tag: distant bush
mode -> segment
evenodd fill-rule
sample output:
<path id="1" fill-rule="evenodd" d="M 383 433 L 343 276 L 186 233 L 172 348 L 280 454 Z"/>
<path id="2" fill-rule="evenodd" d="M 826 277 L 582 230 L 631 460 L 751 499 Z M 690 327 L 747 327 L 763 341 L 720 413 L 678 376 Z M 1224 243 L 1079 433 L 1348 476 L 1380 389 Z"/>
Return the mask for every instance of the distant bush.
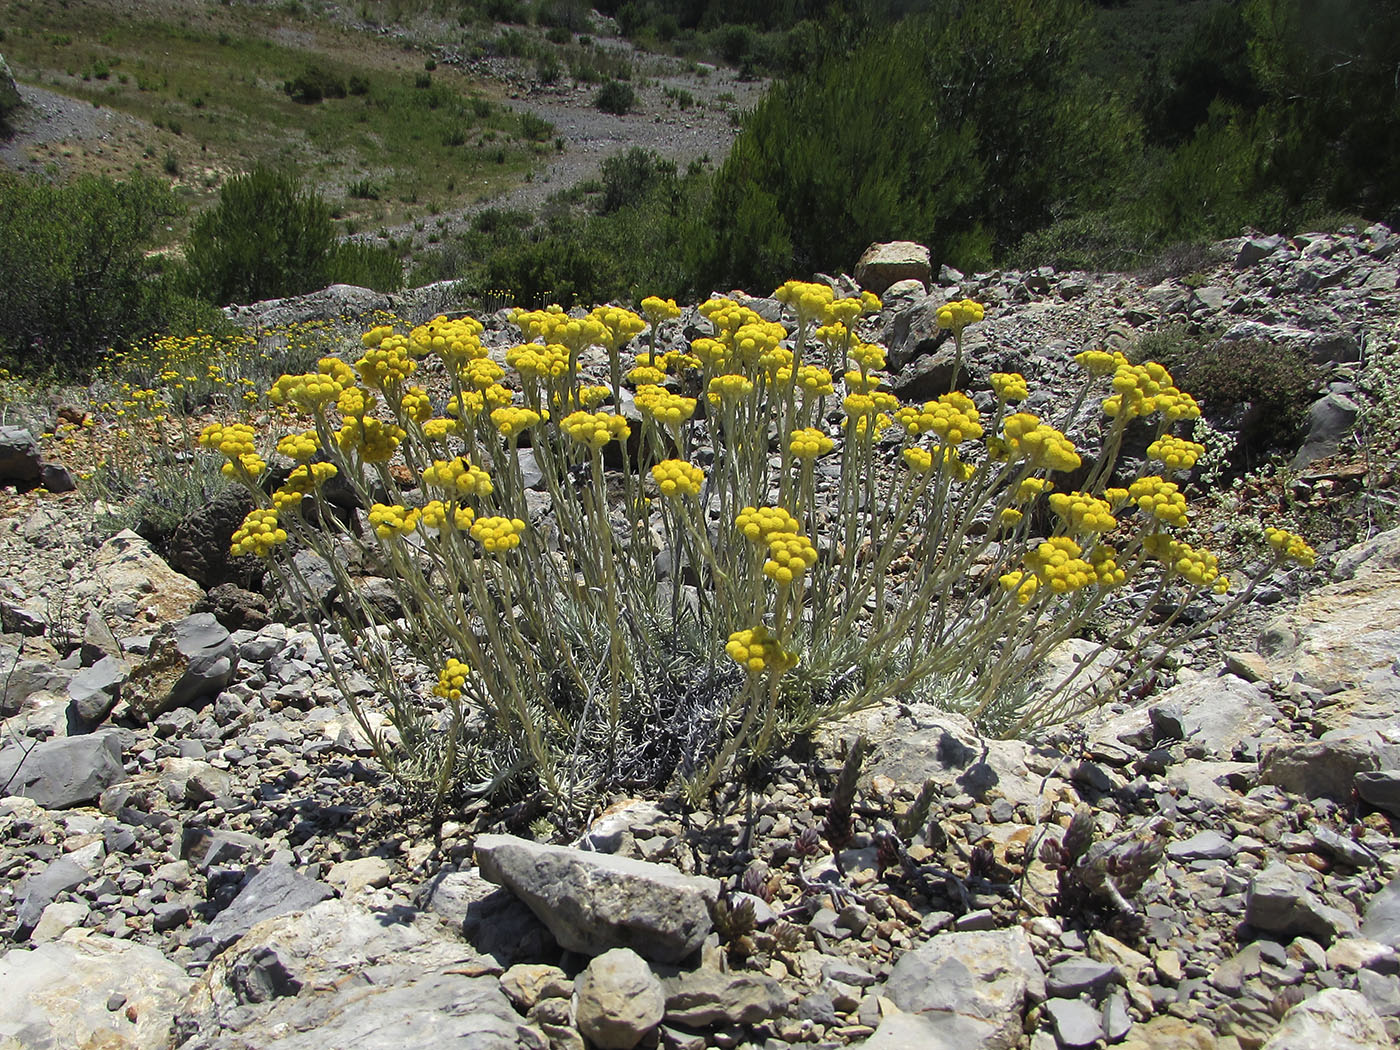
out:
<path id="1" fill-rule="evenodd" d="M 676 168 L 674 162 L 666 161 L 654 152 L 634 147 L 625 153 L 606 158 L 601 164 L 602 196 L 597 209 L 602 214 L 611 214 L 628 205 L 640 201 L 665 181 L 675 182 Z"/>
<path id="2" fill-rule="evenodd" d="M 328 283 L 352 284 L 384 292 L 398 291 L 403 285 L 403 263 L 395 252 L 385 247 L 357 242 L 341 242 L 333 248 L 327 263 Z"/>
<path id="3" fill-rule="evenodd" d="M 182 303 L 158 260 L 146 256 L 160 230 L 183 210 L 167 186 L 143 176 L 121 183 L 105 177 L 85 176 L 63 186 L 0 172 L 0 295 L 0 352 L 23 371 L 85 372 L 105 348 L 130 341 L 167 324 L 177 313 L 196 313 L 194 304 Z"/>
<path id="4" fill-rule="evenodd" d="M 315 104 L 327 98 L 344 98 L 347 94 L 347 84 L 341 77 L 313 64 L 295 78 L 284 83 L 284 92 L 296 102 Z"/>
<path id="5" fill-rule="evenodd" d="M 522 112 L 519 119 L 521 135 L 526 139 L 537 142 L 545 141 L 554 136 L 555 129 L 553 124 L 547 120 L 531 112 Z"/>
<path id="6" fill-rule="evenodd" d="M 594 98 L 594 106 L 602 111 L 616 115 L 624 115 L 631 111 L 635 104 L 635 91 L 630 85 L 617 80 L 610 80 L 599 89 Z"/>
<path id="7" fill-rule="evenodd" d="M 197 294 L 215 303 L 246 302 L 304 293 L 328 284 L 328 264 L 335 241 L 329 207 L 317 194 L 303 189 L 297 177 L 262 167 L 224 182 L 217 205 L 196 219 L 187 242 L 186 255 L 192 289 Z"/>

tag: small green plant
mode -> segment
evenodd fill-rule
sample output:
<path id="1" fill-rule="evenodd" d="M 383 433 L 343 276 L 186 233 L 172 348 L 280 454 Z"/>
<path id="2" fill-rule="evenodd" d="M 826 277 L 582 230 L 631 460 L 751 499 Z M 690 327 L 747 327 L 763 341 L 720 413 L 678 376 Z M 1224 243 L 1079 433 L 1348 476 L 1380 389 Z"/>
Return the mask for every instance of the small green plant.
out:
<path id="1" fill-rule="evenodd" d="M 285 82 L 283 87 L 284 93 L 295 101 L 308 104 L 318 103 L 325 99 L 345 98 L 348 90 L 346 83 L 341 77 L 321 67 L 313 65 L 308 67 L 294 78 Z"/>
<path id="2" fill-rule="evenodd" d="M 269 495 L 253 429 L 204 434 L 259 503 L 232 539 L 235 552 L 267 556 L 289 594 L 307 593 L 289 553 L 302 544 L 326 556 L 350 605 L 335 626 L 389 705 L 399 742 L 391 743 L 347 688 L 347 700 L 389 772 L 435 805 L 468 792 L 543 791 L 567 825 L 570 807 L 617 783 L 682 783 L 693 800 L 793 735 L 886 699 L 929 690 L 988 729 L 1012 734 L 1080 712 L 1147 675 L 1157 654 L 1250 598 L 1252 584 L 1229 601 L 1216 557 L 1181 538 L 1190 521 L 1176 478 L 1193 465 L 1200 447 L 1171 432 L 1199 411 L 1162 367 L 1091 350 L 1078 356 L 1086 382 L 1067 419 L 1110 380 L 1105 441 L 1076 491 L 1054 487 L 1087 464 L 1062 431 L 1015 406 L 1030 395 L 1021 375 L 993 376 L 994 407 L 983 410 L 956 386 L 923 406 L 901 404 L 881 387 L 884 349 L 854 337 L 852 325 L 874 298 L 836 299 L 828 286 L 789 281 L 774 294 L 790 310 L 789 327 L 720 297 L 699 306 L 713 333 L 664 352 L 659 333 L 681 315 L 674 302 L 645 298 L 643 316 L 612 306 L 575 318 L 558 308 L 511 313 L 523 339 L 504 355 L 519 398 L 481 342 L 480 322 L 442 317 L 403 334 L 384 324 L 367 331 L 355 364 L 328 357 L 313 372 L 281 376 L 269 396 L 300 419 L 276 447 L 300 466 Z M 1103 640 L 1065 677 L 1027 700 L 1018 685 L 1092 621 Z M 401 619 L 359 600 L 338 550 L 347 543 L 394 585 Z M 1126 478 L 1112 472 L 1130 424 L 1155 432 L 1146 464 Z M 320 487 L 333 476 L 355 493 L 367 531 L 326 507 Z M 939 311 L 959 356 L 964 328 L 982 318 L 981 306 L 966 300 Z M 429 354 L 445 379 L 446 414 L 413 378 Z M 1299 537 L 1270 529 L 1276 564 L 1315 558 Z M 522 453 L 527 443 L 549 512 L 525 488 Z M 579 365 L 596 346 L 607 361 L 596 378 Z M 1130 578 L 1151 592 L 1146 602 L 1131 601 Z M 626 384 L 639 418 L 620 415 Z M 827 831 L 840 838 L 839 811 Z"/>
<path id="3" fill-rule="evenodd" d="M 635 105 L 636 99 L 635 91 L 631 85 L 618 80 L 608 80 L 594 96 L 594 104 L 599 110 L 619 116 L 629 113 Z"/>
<path id="4" fill-rule="evenodd" d="M 554 136 L 555 128 L 553 124 L 533 113 L 527 111 L 520 114 L 520 123 L 521 135 L 529 141 L 538 142 L 546 141 Z"/>

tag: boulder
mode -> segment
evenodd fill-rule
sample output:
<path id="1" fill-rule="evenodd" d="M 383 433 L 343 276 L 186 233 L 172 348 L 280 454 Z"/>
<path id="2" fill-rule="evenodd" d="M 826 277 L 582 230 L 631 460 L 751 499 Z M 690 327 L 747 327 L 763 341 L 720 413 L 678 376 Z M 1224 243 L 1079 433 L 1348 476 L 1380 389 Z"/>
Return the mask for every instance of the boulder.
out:
<path id="1" fill-rule="evenodd" d="M 58 809 L 94 803 L 106 788 L 125 779 L 122 758 L 121 734 L 113 729 L 97 733 L 49 740 L 24 748 L 17 745 L 0 750 L 0 785 L 8 785 L 6 793 L 26 796 L 47 809 Z"/>
<path id="2" fill-rule="evenodd" d="M 39 692 L 65 692 L 73 672 L 54 666 L 53 661 L 42 659 L 23 659 L 13 646 L 0 646 L 0 717 L 7 718 L 19 712 L 27 699 Z"/>
<path id="3" fill-rule="evenodd" d="M 1343 438 L 1350 433 L 1361 411 L 1361 406 L 1344 394 L 1330 392 L 1311 404 L 1308 410 L 1308 430 L 1302 446 L 1293 458 L 1291 465 L 1294 469 L 1299 469 L 1336 452 Z"/>
<path id="4" fill-rule="evenodd" d="M 207 925 L 195 931 L 188 942 L 192 945 L 211 944 L 217 950 L 239 939 L 258 923 L 270 918 L 307 909 L 333 895 L 333 889 L 324 883 L 304 876 L 286 864 L 274 863 L 259 872 L 246 882 L 235 898 Z"/>
<path id="5" fill-rule="evenodd" d="M 1328 798 L 1338 801 L 1350 801 L 1358 773 L 1378 770 L 1381 764 L 1379 749 L 1369 733 L 1333 733 L 1316 740 L 1286 741 L 1266 747 L 1260 758 L 1261 781 L 1306 798 Z"/>
<path id="6" fill-rule="evenodd" d="M 1350 914 L 1325 903 L 1311 891 L 1309 879 L 1303 873 L 1285 864 L 1275 862 L 1254 875 L 1247 888 L 1245 896 L 1245 922 L 1262 932 L 1289 936 L 1304 935 L 1326 943 L 1337 936 L 1357 933 L 1357 923 Z"/>
<path id="7" fill-rule="evenodd" d="M 202 597 L 204 592 L 193 580 L 176 572 L 135 532 L 125 530 L 104 543 L 97 551 L 94 564 L 95 579 L 109 593 L 104 608 L 117 619 L 143 623 L 156 622 L 163 623 L 186 615 L 192 605 Z"/>
<path id="8" fill-rule="evenodd" d="M 6 991 L 0 998 L 0 1044 L 34 1050 L 71 1050 L 78 1047 L 100 1047 L 104 1050 L 164 1050 L 169 1044 L 172 1017 L 178 1003 L 196 983 L 184 970 L 152 947 L 77 929 L 65 933 L 61 939 L 29 949 L 15 948 L 0 958 L 0 984 Z"/>
<path id="9" fill-rule="evenodd" d="M 896 282 L 911 280 L 922 281 L 927 287 L 932 275 L 930 251 L 927 247 L 908 241 L 872 243 L 861 256 L 856 266 L 854 276 L 860 286 L 879 295 Z"/>
<path id="10" fill-rule="evenodd" d="M 31 487 L 41 480 L 41 457 L 39 447 L 32 433 L 26 428 L 4 424 L 0 429 L 0 484 L 13 484 L 22 487 Z"/>
<path id="11" fill-rule="evenodd" d="M 628 948 L 615 948 L 595 957 L 576 980 L 574 994 L 575 1017 L 579 1032 L 598 1050 L 633 1050 L 661 1021 L 667 1003 L 660 981 L 640 956 Z"/>
<path id="12" fill-rule="evenodd" d="M 80 886 L 91 877 L 90 872 L 67 856 L 52 860 L 42 872 L 25 880 L 20 895 L 22 899 L 17 912 L 19 934 L 22 938 L 38 925 L 45 911 L 56 897 Z"/>
<path id="13" fill-rule="evenodd" d="M 119 699 L 121 688 L 127 678 L 128 670 L 124 663 L 114 656 L 105 656 L 92 665 L 78 671 L 68 683 L 68 693 L 71 711 L 80 723 L 91 726 L 97 725 L 104 721 Z"/>
<path id="14" fill-rule="evenodd" d="M 1019 1043 L 1026 1007 L 1045 999 L 1046 985 L 1029 939 L 1022 928 L 942 934 L 900 957 L 887 980 L 885 993 L 900 1009 L 926 1017 L 940 1026 L 949 1025 L 974 1037 L 968 1045 L 994 1050 L 1009 1050 Z"/>
<path id="15" fill-rule="evenodd" d="M 424 887 L 420 895 L 422 906 L 474 948 L 503 966 L 557 956 L 560 948 L 550 931 L 526 904 L 508 890 L 485 880 L 475 868 L 465 871 L 440 873 Z"/>
<path id="16" fill-rule="evenodd" d="M 792 996 L 771 978 L 757 973 L 723 973 L 708 966 L 667 976 L 662 981 L 666 997 L 666 1022 L 694 1028 L 715 1025 L 754 1024 L 785 1015 L 792 1003 Z"/>
<path id="17" fill-rule="evenodd" d="M 269 603 L 263 595 L 231 583 L 223 583 L 212 587 L 208 594 L 193 605 L 191 611 L 195 613 L 207 612 L 213 614 L 220 624 L 230 631 L 244 630 L 257 631 L 273 622 Z"/>
<path id="18" fill-rule="evenodd" d="M 1328 1050 L 1390 1050 L 1394 1045 L 1387 1032 L 1383 1021 L 1360 992 L 1333 988 L 1322 991 L 1292 1008 L 1285 1014 L 1279 1027 L 1264 1045 L 1262 1050 L 1317 1050 L 1324 1047 Z"/>
<path id="19" fill-rule="evenodd" d="M 505 887 L 524 901 L 564 948 L 594 956 L 615 947 L 627 947 L 653 962 L 676 963 L 697 951 L 712 928 L 710 911 L 720 888 L 714 879 L 686 876 L 671 866 L 541 844 L 507 835 L 484 835 L 475 840 L 476 860 L 484 877 Z"/>
<path id="20" fill-rule="evenodd" d="M 345 284 L 333 284 L 323 289 L 297 296 L 261 301 L 252 304 L 227 306 L 223 313 L 235 323 L 249 331 L 333 318 L 368 319 L 373 313 L 390 310 L 390 296 L 363 287 Z"/>
<path id="21" fill-rule="evenodd" d="M 261 576 L 261 563 L 251 556 L 235 557 L 230 552 L 230 538 L 254 505 L 251 495 L 241 487 L 230 486 L 219 493 L 208 503 L 197 508 L 185 516 L 174 529 L 168 544 L 167 559 L 172 567 L 208 589 L 228 582 L 244 582 L 254 575 Z"/>
<path id="22" fill-rule="evenodd" d="M 1371 898 L 1363 914 L 1360 932 L 1363 937 L 1395 949 L 1400 949 L 1400 878 L 1392 880 Z"/>
<path id="23" fill-rule="evenodd" d="M 1228 760 L 1246 740 L 1268 734 L 1283 718 L 1282 712 L 1259 686 L 1231 674 L 1218 677 L 1196 677 L 1168 689 L 1148 710 L 1156 742 L 1183 740 L 1203 748 L 1208 755 Z"/>
<path id="24" fill-rule="evenodd" d="M 186 1050 L 260 1050 L 273 1045 L 281 1050 L 323 1050 L 328 1047 L 362 1050 L 395 1050 L 407 1046 L 445 1047 L 451 1050 L 510 1050 L 523 1045 L 519 1020 L 494 978 L 482 975 L 488 968 L 459 942 L 436 934 L 408 908 L 376 912 L 344 901 L 329 899 L 301 911 L 260 921 L 211 963 L 198 985 L 181 1006 L 175 1024 L 176 1043 Z"/>
<path id="25" fill-rule="evenodd" d="M 211 613 L 198 613 L 162 626 L 151 643 L 147 656 L 132 672 L 126 684 L 127 703 L 134 717 L 147 723 L 167 711 L 211 699 L 231 682 L 239 662 L 239 654 L 227 631 Z"/>

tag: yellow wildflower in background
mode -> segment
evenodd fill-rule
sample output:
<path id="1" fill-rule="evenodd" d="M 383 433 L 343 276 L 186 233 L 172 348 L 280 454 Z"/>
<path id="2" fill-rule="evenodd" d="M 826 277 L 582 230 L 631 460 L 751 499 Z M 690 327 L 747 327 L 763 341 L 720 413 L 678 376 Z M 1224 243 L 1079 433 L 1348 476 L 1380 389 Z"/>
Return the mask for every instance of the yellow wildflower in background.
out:
<path id="1" fill-rule="evenodd" d="M 761 625 L 752 628 L 733 632 L 729 636 L 726 646 L 726 653 L 737 663 L 754 675 L 770 669 L 781 673 L 796 665 L 798 658 L 796 654 L 783 648 L 778 640 L 770 636 L 766 627 Z"/>

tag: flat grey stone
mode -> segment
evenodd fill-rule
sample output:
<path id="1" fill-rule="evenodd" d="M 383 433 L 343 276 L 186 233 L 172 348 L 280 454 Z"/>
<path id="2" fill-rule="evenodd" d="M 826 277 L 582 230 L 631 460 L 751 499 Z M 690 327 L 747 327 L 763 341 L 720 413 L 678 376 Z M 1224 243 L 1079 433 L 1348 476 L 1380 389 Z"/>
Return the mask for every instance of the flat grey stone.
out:
<path id="1" fill-rule="evenodd" d="M 1302 934 L 1327 942 L 1339 935 L 1356 933 L 1356 922 L 1350 915 L 1323 902 L 1313 894 L 1306 876 L 1285 864 L 1273 863 L 1252 878 L 1246 891 L 1245 922 L 1259 930 L 1284 935 Z"/>
<path id="2" fill-rule="evenodd" d="M 120 690 L 127 677 L 128 672 L 124 662 L 112 656 L 105 656 L 93 664 L 78 671 L 69 682 L 67 690 L 72 710 L 80 721 L 89 725 L 97 725 L 105 719 L 120 698 Z"/>
<path id="3" fill-rule="evenodd" d="M 595 957 L 575 981 L 574 1007 L 577 1029 L 597 1050 L 631 1050 L 659 1024 L 665 1011 L 666 997 L 660 981 L 642 958 L 630 949 L 616 948 Z"/>
<path id="4" fill-rule="evenodd" d="M 286 864 L 272 864 L 252 877 L 228 906 L 190 939 L 191 946 L 210 942 L 218 949 L 234 942 L 259 922 L 291 912 L 304 910 L 333 895 L 333 889 L 324 883 L 305 877 Z"/>
<path id="5" fill-rule="evenodd" d="M 686 876 L 673 867 L 562 847 L 548 846 L 511 836 L 484 835 L 475 840 L 476 857 L 483 877 L 504 886 L 526 903 L 565 948 L 591 955 L 616 947 L 629 947 L 645 958 L 673 964 L 696 952 L 712 928 L 710 909 L 718 894 L 719 884 L 713 879 Z"/>
<path id="6" fill-rule="evenodd" d="M 120 734 L 112 729 L 87 735 L 54 739 L 32 745 L 27 750 L 16 745 L 0 751 L 0 784 L 8 784 L 8 793 L 25 796 L 47 809 L 59 809 L 95 802 L 105 789 L 127 778 L 123 768 Z"/>
<path id="7" fill-rule="evenodd" d="M 163 625 L 153 639 L 147 657 L 132 670 L 126 685 L 126 696 L 133 715 L 142 721 L 152 721 L 165 712 L 211 699 L 231 682 L 239 662 L 239 654 L 227 631 L 211 613 L 197 613 Z"/>
<path id="8" fill-rule="evenodd" d="M 1366 938 L 1400 950 L 1400 878 L 1396 878 L 1383 887 L 1370 901 L 1365 908 L 1359 933 Z"/>
<path id="9" fill-rule="evenodd" d="M 1088 992 L 1096 998 L 1121 977 L 1116 966 L 1085 957 L 1065 959 L 1053 965 L 1046 978 L 1046 993 L 1053 997 L 1071 998 Z"/>
<path id="10" fill-rule="evenodd" d="M 756 973 L 722 973 L 707 966 L 665 977 L 662 982 L 666 997 L 665 1018 L 667 1023 L 692 1028 L 715 1025 L 753 1024 L 785 1015 L 792 1002 L 792 996 L 772 978 Z"/>
<path id="11" fill-rule="evenodd" d="M 1385 770 L 1361 771 L 1356 774 L 1355 785 L 1357 792 L 1365 802 L 1394 814 L 1400 814 L 1400 770 Z"/>
<path id="12" fill-rule="evenodd" d="M 1046 1001 L 1044 1007 L 1051 1019 L 1058 1040 L 1061 1046 L 1073 1048 L 1091 1046 L 1104 1037 L 1101 1012 L 1079 999 L 1053 998 Z"/>
<path id="13" fill-rule="evenodd" d="M 26 880 L 23 892 L 23 898 L 17 913 L 20 935 L 25 935 L 38 924 L 46 907 L 60 894 L 76 888 L 88 880 L 91 876 L 88 870 L 65 856 L 51 861 L 42 872 Z"/>
<path id="14" fill-rule="evenodd" d="M 1319 739 L 1281 742 L 1265 749 L 1260 758 L 1261 781 L 1308 798 L 1328 798 L 1339 801 L 1349 801 L 1358 773 L 1379 769 L 1380 755 L 1375 741 L 1366 733 L 1330 733 Z"/>
<path id="15" fill-rule="evenodd" d="M 1180 861 L 1226 859 L 1234 855 L 1235 849 L 1231 842 L 1218 832 L 1207 830 L 1199 833 L 1186 840 L 1170 844 L 1167 851 L 1170 858 Z"/>
<path id="16" fill-rule="evenodd" d="M 1383 1022 L 1360 993 L 1341 989 L 1327 989 L 1296 1005 L 1285 1014 L 1278 1028 L 1264 1045 L 1263 1050 L 1391 1050 L 1394 1045 L 1387 1033 Z"/>
<path id="17" fill-rule="evenodd" d="M 508 889 L 489 882 L 475 869 L 461 872 L 441 872 L 420 892 L 422 906 L 452 928 L 464 940 L 476 950 L 492 958 L 503 967 L 557 956 L 559 947 L 553 935 L 528 906 Z"/>

